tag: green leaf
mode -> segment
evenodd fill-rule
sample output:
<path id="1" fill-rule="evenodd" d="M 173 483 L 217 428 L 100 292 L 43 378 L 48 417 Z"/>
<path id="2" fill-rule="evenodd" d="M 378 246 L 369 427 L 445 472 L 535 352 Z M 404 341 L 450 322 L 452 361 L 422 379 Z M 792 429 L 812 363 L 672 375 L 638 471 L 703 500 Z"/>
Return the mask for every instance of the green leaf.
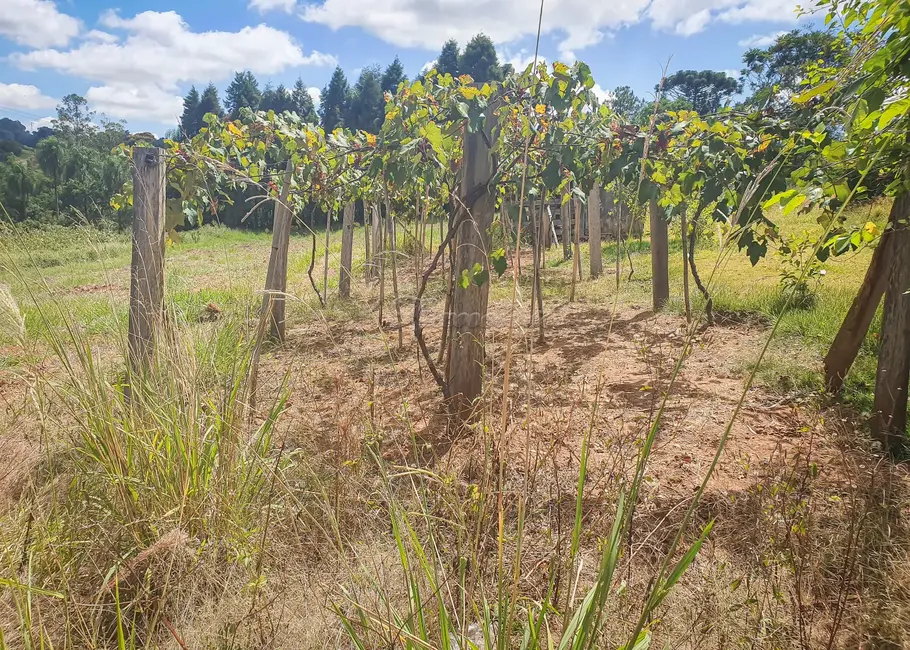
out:
<path id="1" fill-rule="evenodd" d="M 470 286 L 471 282 L 471 274 L 467 269 L 463 269 L 461 273 L 458 280 L 458 284 L 462 289 L 466 289 Z"/>
<path id="2" fill-rule="evenodd" d="M 508 264 L 505 251 L 502 247 L 492 253 L 490 256 L 490 260 L 492 267 L 497 273 L 499 278 L 503 275 L 507 269 Z"/>
<path id="3" fill-rule="evenodd" d="M 423 132 L 425 137 L 439 157 L 445 157 L 445 151 L 443 145 L 443 140 L 441 131 L 435 122 L 430 122 L 424 127 Z"/>
<path id="4" fill-rule="evenodd" d="M 797 195 L 790 199 L 784 207 L 783 212 L 784 215 L 788 215 L 798 208 L 806 201 L 807 197 L 801 194 L 797 194 Z"/>
<path id="5" fill-rule="evenodd" d="M 876 111 L 880 109 L 887 95 L 883 89 L 879 87 L 872 87 L 862 96 L 866 101 L 869 111 Z"/>
<path id="6" fill-rule="evenodd" d="M 797 96 L 793 99 L 794 103 L 801 104 L 806 103 L 813 98 L 831 91 L 836 86 L 836 80 L 830 80 L 803 93 Z"/>

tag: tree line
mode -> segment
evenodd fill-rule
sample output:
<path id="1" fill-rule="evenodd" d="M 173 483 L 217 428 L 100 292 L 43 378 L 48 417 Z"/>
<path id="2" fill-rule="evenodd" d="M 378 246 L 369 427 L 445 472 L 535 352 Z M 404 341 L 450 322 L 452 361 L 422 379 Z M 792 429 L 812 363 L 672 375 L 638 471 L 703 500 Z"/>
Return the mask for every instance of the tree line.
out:
<path id="1" fill-rule="evenodd" d="M 114 210 L 109 202 L 129 177 L 125 163 L 110 152 L 116 146 L 134 141 L 158 142 L 152 134 L 130 135 L 123 123 L 99 118 L 89 108 L 85 99 L 75 94 L 64 97 L 52 126 L 30 132 L 19 121 L 0 118 L 0 212 L 15 221 L 66 222 L 78 221 L 128 223 L 131 215 L 129 206 Z M 321 90 L 318 110 L 308 87 L 301 78 L 291 87 L 262 85 L 250 71 L 236 72 L 222 99 L 216 86 L 210 83 L 200 92 L 194 87 L 187 93 L 178 126 L 166 135 L 177 140 L 198 134 L 207 113 L 236 118 L 242 109 L 297 113 L 306 123 L 318 123 L 329 132 L 340 126 L 378 134 L 385 116 L 385 93 L 394 91 L 408 78 L 398 57 L 384 69 L 375 65 L 362 69 L 352 86 L 342 68 L 336 68 L 328 84 Z M 831 31 L 795 30 L 779 36 L 769 47 L 749 49 L 743 56 L 743 67 L 739 80 L 722 72 L 682 70 L 667 77 L 661 89 L 660 111 L 693 109 L 705 116 L 715 113 L 740 93 L 748 94 L 736 105 L 741 108 L 784 111 L 812 67 L 829 68 L 843 64 L 844 51 Z M 499 81 L 515 72 L 510 64 L 501 64 L 490 37 L 478 33 L 462 49 L 454 39 L 446 42 L 432 65 L 440 74 L 469 75 L 478 82 Z M 636 95 L 629 86 L 616 87 L 606 100 L 613 110 L 630 122 L 647 125 L 654 110 L 653 101 Z M 269 227 L 270 214 L 242 222 L 253 227 Z M 241 204 L 234 215 L 222 215 L 228 224 L 240 224 L 245 208 Z"/>
<path id="2" fill-rule="evenodd" d="M 318 123 L 328 132 L 340 127 L 378 134 L 385 117 L 385 93 L 394 93 L 400 84 L 409 80 L 400 58 L 396 57 L 386 68 L 374 64 L 363 68 L 352 85 L 341 66 L 336 67 L 328 84 L 321 90 L 318 111 L 304 81 L 299 78 L 291 90 L 281 84 L 276 87 L 266 84 L 263 88 L 251 71 L 236 72 L 225 92 L 223 104 L 216 86 L 210 82 L 200 93 L 194 85 L 184 98 L 184 106 L 178 130 L 170 134 L 178 138 L 192 138 L 204 126 L 203 117 L 209 113 L 236 119 L 242 109 L 297 113 L 307 123 Z M 477 82 L 501 81 L 515 70 L 510 64 L 501 65 L 493 41 L 482 33 L 474 36 L 461 51 L 455 39 L 446 42 L 435 62 L 435 68 L 442 74 L 469 75 Z"/>

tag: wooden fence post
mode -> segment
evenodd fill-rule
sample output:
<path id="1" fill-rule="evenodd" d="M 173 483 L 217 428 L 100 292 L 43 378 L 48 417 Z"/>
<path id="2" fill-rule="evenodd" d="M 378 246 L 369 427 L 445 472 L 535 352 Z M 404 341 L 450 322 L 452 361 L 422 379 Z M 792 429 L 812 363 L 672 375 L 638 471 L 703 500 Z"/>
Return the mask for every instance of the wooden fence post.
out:
<path id="1" fill-rule="evenodd" d="M 658 311 L 665 306 L 669 299 L 669 260 L 668 225 L 664 215 L 658 204 L 658 200 L 652 198 L 649 203 L 650 221 L 650 235 L 652 282 L 652 298 L 654 311 Z"/>
<path id="2" fill-rule="evenodd" d="M 453 316 L 447 382 L 451 398 L 451 412 L 464 421 L 472 415 L 474 400 L 481 395 L 483 378 L 486 322 L 490 283 L 490 278 L 479 283 L 473 281 L 475 264 L 489 272 L 489 255 L 491 244 L 490 230 L 493 222 L 495 199 L 490 183 L 495 171 L 489 142 L 495 141 L 493 134 L 497 125 L 495 112 L 498 102 L 492 102 L 487 112 L 483 130 L 465 134 L 463 167 L 464 175 L 460 197 L 463 204 L 459 211 L 468 210 L 467 218 L 458 226 L 454 273 L 456 282 L 452 304 Z M 458 282 L 464 270 L 472 280 L 465 288 Z"/>
<path id="3" fill-rule="evenodd" d="M 147 365 L 153 354 L 157 332 L 163 320 L 164 300 L 164 279 L 166 176 L 166 160 L 162 149 L 137 147 L 132 150 L 132 168 L 134 217 L 132 229 L 132 249 L 128 347 L 130 367 L 137 372 Z"/>
<path id="4" fill-rule="evenodd" d="M 380 210 L 375 203 L 370 204 L 371 217 L 372 245 L 373 249 L 370 261 L 370 274 L 372 278 L 376 278 L 379 274 L 381 256 L 383 253 L 383 231 Z"/>
<path id="5" fill-rule="evenodd" d="M 589 238 L 590 272 L 591 278 L 594 279 L 602 275 L 603 270 L 602 255 L 601 216 L 601 204 L 600 197 L 601 189 L 599 184 L 595 184 L 590 194 L 588 205 L 588 226 Z"/>
<path id="6" fill-rule="evenodd" d="M 896 455 L 903 450 L 907 423 L 908 385 L 910 378 L 910 284 L 910 223 L 895 223 L 890 242 L 892 257 L 888 275 L 882 323 L 881 340 L 876 380 L 874 416 L 872 426 L 873 434 L 887 450 Z"/>
<path id="7" fill-rule="evenodd" d="M 371 241 L 371 207 L 365 200 L 363 203 L 363 220 L 365 245 L 364 268 L 365 279 L 369 282 L 372 277 Z"/>
<path id="8" fill-rule="evenodd" d="M 287 204 L 290 188 L 293 165 L 289 160 L 279 198 L 274 210 L 272 247 L 270 254 L 262 306 L 261 318 L 268 322 L 268 337 L 284 343 L 286 332 L 286 300 L 288 255 L 292 216 Z"/>
<path id="9" fill-rule="evenodd" d="M 347 203 L 343 210 L 341 265 L 339 279 L 339 296 L 343 298 L 350 298 L 351 276 L 351 270 L 353 255 L 354 219 L 354 202 Z"/>
<path id="10" fill-rule="evenodd" d="M 829 391 L 836 393 L 840 391 L 846 376 L 857 356 L 887 287 L 894 251 L 891 240 L 899 221 L 910 218 L 910 193 L 903 193 L 895 198 L 889 217 L 888 227 L 883 234 L 874 252 L 862 284 L 824 360 L 826 386 Z"/>

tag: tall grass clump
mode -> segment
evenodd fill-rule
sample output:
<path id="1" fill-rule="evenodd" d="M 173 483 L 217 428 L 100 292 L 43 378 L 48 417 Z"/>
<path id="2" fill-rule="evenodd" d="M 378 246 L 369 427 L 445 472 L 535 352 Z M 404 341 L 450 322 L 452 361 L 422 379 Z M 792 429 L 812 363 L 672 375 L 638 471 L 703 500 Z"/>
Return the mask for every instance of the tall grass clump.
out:
<path id="1" fill-rule="evenodd" d="M 264 538 L 262 524 L 271 505 L 275 473 L 282 471 L 280 453 L 273 453 L 273 437 L 287 398 L 283 384 L 266 399 L 255 400 L 254 336 L 246 336 L 246 325 L 227 322 L 200 324 L 180 320 L 173 310 L 166 314 L 153 356 L 142 369 L 130 369 L 125 335 L 108 345 L 92 345 L 78 322 L 57 302 L 39 301 L 33 292 L 29 297 L 40 318 L 63 325 L 43 328 L 45 340 L 28 342 L 50 356 L 29 370 L 29 389 L 42 439 L 42 456 L 17 510 L 7 513 L 0 530 L 0 611 L 16 612 L 9 621 L 0 614 L 0 647 L 150 647 L 162 636 L 180 639 L 171 622 L 180 614 L 177 604 L 192 593 L 208 592 L 227 567 L 237 567 L 255 585 Z"/>

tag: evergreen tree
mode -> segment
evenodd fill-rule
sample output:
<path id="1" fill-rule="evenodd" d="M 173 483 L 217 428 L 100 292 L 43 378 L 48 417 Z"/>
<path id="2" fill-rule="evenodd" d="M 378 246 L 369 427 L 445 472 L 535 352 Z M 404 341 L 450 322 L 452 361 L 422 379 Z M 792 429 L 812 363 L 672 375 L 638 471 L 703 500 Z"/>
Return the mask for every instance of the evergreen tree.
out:
<path id="1" fill-rule="evenodd" d="M 55 205 L 55 216 L 59 219 L 60 210 L 59 193 L 59 185 L 61 177 L 61 173 L 64 166 L 65 151 L 63 141 L 54 136 L 41 140 L 36 149 L 36 159 L 41 170 L 52 179 Z"/>
<path id="2" fill-rule="evenodd" d="M 226 107 L 232 118 L 236 119 L 239 115 L 241 108 L 247 107 L 255 111 L 259 109 L 262 98 L 256 77 L 249 71 L 245 71 L 236 73 L 232 82 L 228 88 L 226 94 Z"/>
<path id="3" fill-rule="evenodd" d="M 321 123 L 326 132 L 330 132 L 344 125 L 344 121 L 349 112 L 350 96 L 350 87 L 343 71 L 339 65 L 335 70 L 329 84 L 322 90 L 319 112 Z"/>
<path id="4" fill-rule="evenodd" d="M 347 127 L 366 131 L 377 134 L 382 126 L 385 114 L 385 102 L 381 84 L 382 75 L 379 66 L 371 66 L 363 69 L 352 93 L 348 118 L 345 123 Z"/>
<path id="5" fill-rule="evenodd" d="M 271 85 L 267 85 L 263 93 L 260 107 L 262 111 L 267 111 L 271 110 L 278 114 L 295 110 L 295 104 L 290 92 L 286 88 L 283 84 L 273 89 Z"/>
<path id="6" fill-rule="evenodd" d="M 383 92 L 389 92 L 393 93 L 397 91 L 399 84 L 408 80 L 404 72 L 403 66 L 398 56 L 396 56 L 395 60 L 388 66 L 382 76 L 381 83 L 381 88 Z"/>
<path id="7" fill-rule="evenodd" d="M 192 138 L 199 132 L 201 125 L 199 119 L 199 110 L 200 96 L 194 85 L 190 90 L 185 97 L 183 104 L 184 108 L 180 122 L 180 126 L 183 136 L 187 138 Z"/>
<path id="8" fill-rule="evenodd" d="M 465 48 L 460 58 L 459 65 L 460 74 L 468 74 L 477 82 L 481 83 L 493 81 L 502 81 L 503 75 L 492 39 L 481 33 L 474 36 Z"/>
<path id="9" fill-rule="evenodd" d="M 456 78 L 459 74 L 459 45 L 455 39 L 450 39 L 445 43 L 437 60 L 436 65 L 436 69 L 440 75 L 449 74 Z"/>
<path id="10" fill-rule="evenodd" d="M 200 129 L 205 125 L 204 119 L 205 115 L 212 113 L 222 118 L 224 114 L 221 105 L 217 88 L 210 82 L 201 95 L 197 111 L 197 118 Z"/>
<path id="11" fill-rule="evenodd" d="M 292 99 L 294 106 L 294 110 L 301 118 L 305 122 L 313 124 L 318 123 L 319 120 L 315 108 L 313 100 L 308 89 L 299 77 L 292 92 Z"/>
<path id="12" fill-rule="evenodd" d="M 663 89 L 665 94 L 672 99 L 683 99 L 690 103 L 693 109 L 701 115 L 709 115 L 717 112 L 723 103 L 740 90 L 739 82 L 725 73 L 708 70 L 697 71 L 691 70 L 682 70 L 671 75 L 665 79 Z"/>
<path id="13" fill-rule="evenodd" d="M 97 130 L 93 122 L 96 113 L 88 109 L 87 100 L 74 93 L 65 96 L 57 107 L 57 117 L 53 122 L 55 130 L 68 137 L 77 137 L 81 138 L 90 136 Z"/>
<path id="14" fill-rule="evenodd" d="M 639 98 L 629 86 L 621 86 L 614 89 L 612 98 L 608 102 L 612 110 L 628 120 L 633 120 L 643 109 L 646 103 L 644 99 Z"/>

